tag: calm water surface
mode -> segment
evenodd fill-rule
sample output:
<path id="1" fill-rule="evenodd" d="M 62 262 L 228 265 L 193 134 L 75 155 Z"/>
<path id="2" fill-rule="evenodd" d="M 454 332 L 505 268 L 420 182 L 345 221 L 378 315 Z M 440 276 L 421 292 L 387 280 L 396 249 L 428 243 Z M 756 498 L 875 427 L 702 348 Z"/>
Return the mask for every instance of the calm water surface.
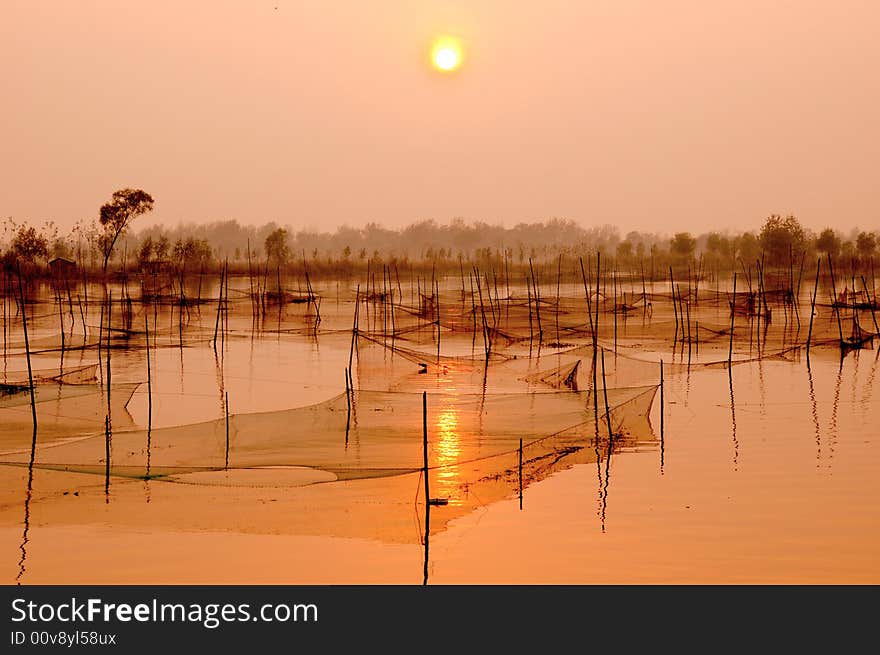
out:
<path id="1" fill-rule="evenodd" d="M 575 463 L 525 487 L 521 504 L 516 492 L 457 516 L 429 538 L 428 579 L 429 583 L 880 582 L 880 477 L 880 351 L 861 350 L 840 359 L 836 351 L 816 349 L 811 358 L 763 359 L 726 368 L 670 366 L 665 379 L 664 435 L 661 441 L 659 398 L 651 408 L 652 440 L 622 446 L 600 462 Z M 420 523 L 395 531 L 359 529 L 383 516 L 367 507 L 373 494 L 413 507 L 422 481 L 418 473 L 381 480 L 338 481 L 301 487 L 287 483 L 181 484 L 159 480 L 115 479 L 108 503 L 100 476 L 35 468 L 29 495 L 27 467 L 3 465 L 0 469 L 0 575 L 6 583 L 348 583 L 423 583 L 425 554 Z M 249 321 L 233 320 L 219 359 L 206 338 L 177 348 L 172 328 L 157 336 L 158 347 L 152 353 L 153 429 L 222 418 L 228 393 L 230 413 L 266 412 L 313 405 L 343 393 L 349 354 L 352 305 L 341 302 L 333 319 L 333 299 L 322 307 L 330 327 L 317 338 L 285 332 L 248 337 Z M 454 412 L 440 410 L 430 428 L 433 458 L 455 457 L 458 422 Z M 113 382 L 146 381 L 143 349 L 113 351 Z M 405 386 L 418 379 L 416 364 L 396 356 L 381 369 L 388 389 L 400 370 Z M 142 384 L 126 408 L 135 427 L 147 424 L 147 393 Z M 379 388 L 381 376 L 356 366 L 359 388 Z M 96 361 L 95 352 L 66 353 L 67 366 Z M 380 346 L 362 345 L 360 357 L 387 360 Z M 215 316 L 203 307 L 202 327 L 209 338 Z M 24 358 L 9 354 L 5 370 L 21 370 Z M 448 352 L 467 350 L 466 342 L 449 338 Z M 47 352 L 33 364 L 57 365 L 57 356 Z M 451 372 L 435 380 L 437 388 L 450 389 Z M 359 528 L 334 530 L 334 521 Z M 702 356 L 711 360 L 711 343 Z"/>

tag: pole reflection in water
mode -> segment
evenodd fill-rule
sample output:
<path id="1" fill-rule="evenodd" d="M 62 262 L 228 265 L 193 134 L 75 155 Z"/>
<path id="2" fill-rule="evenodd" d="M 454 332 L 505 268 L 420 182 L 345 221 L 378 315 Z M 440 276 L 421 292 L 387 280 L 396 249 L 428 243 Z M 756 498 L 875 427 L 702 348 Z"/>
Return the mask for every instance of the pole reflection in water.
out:
<path id="1" fill-rule="evenodd" d="M 734 471 L 738 471 L 738 465 L 739 445 L 737 437 L 737 431 L 734 394 L 732 376 L 732 366 L 728 363 L 729 393 L 730 397 L 732 438 L 734 450 L 733 457 L 733 467 Z"/>
<path id="2" fill-rule="evenodd" d="M 32 496 L 33 484 L 33 476 L 37 430 L 35 426 L 33 431 L 31 453 L 28 468 L 28 478 L 24 509 L 23 529 L 20 547 L 21 556 L 18 564 L 19 571 L 16 577 L 16 583 L 20 585 L 26 570 L 25 564 L 27 557 L 27 553 L 26 548 L 29 541 L 30 519 L 30 504 Z"/>
<path id="3" fill-rule="evenodd" d="M 610 478 L 610 472 L 612 451 L 614 446 L 614 432 L 612 428 L 610 409 L 608 402 L 607 387 L 607 380 L 606 376 L 604 351 L 603 349 L 601 358 L 603 387 L 603 392 L 605 407 L 605 415 L 608 431 L 607 456 L 605 464 L 604 484 L 602 490 L 601 515 L 601 531 L 604 533 L 606 529 L 606 516 Z"/>
<path id="4" fill-rule="evenodd" d="M 878 363 L 878 358 L 880 358 L 880 349 L 879 347 L 875 354 L 874 359 L 865 386 L 861 401 L 863 421 L 867 419 L 867 413 L 870 407 L 871 396 Z"/>
<path id="5" fill-rule="evenodd" d="M 817 450 L 816 457 L 816 466 L 819 468 L 822 455 L 821 430 L 818 414 L 818 409 L 811 366 L 809 357 L 807 357 L 807 370 L 809 386 L 809 392 L 811 404 L 811 412 L 814 426 Z"/>
<path id="6" fill-rule="evenodd" d="M 841 355 L 840 363 L 836 377 L 834 394 L 829 427 L 829 437 L 828 442 L 829 446 L 828 461 L 828 470 L 832 468 L 838 434 L 838 413 L 843 371 L 844 357 Z"/>

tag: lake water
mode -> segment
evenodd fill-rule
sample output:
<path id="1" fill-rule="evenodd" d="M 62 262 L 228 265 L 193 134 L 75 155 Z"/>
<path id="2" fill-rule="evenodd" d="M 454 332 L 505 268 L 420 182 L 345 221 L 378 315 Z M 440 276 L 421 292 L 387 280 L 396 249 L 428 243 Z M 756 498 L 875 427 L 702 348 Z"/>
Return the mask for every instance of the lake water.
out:
<path id="1" fill-rule="evenodd" d="M 233 280 L 231 311 L 215 352 L 216 301 L 192 307 L 183 325 L 177 308 L 135 305 L 130 332 L 124 333 L 117 307 L 111 352 L 112 385 L 136 384 L 123 411 L 113 408 L 113 470 L 104 476 L 104 430 L 87 403 L 104 399 L 107 349 L 103 348 L 93 394 L 61 400 L 74 386 L 45 381 L 38 404 L 48 418 L 30 468 L 30 400 L 0 406 L 8 427 L 0 439 L 0 576 L 7 583 L 423 583 L 563 583 L 877 583 L 880 539 L 880 403 L 877 350 L 860 349 L 839 357 L 836 318 L 829 307 L 817 308 L 810 359 L 804 353 L 809 307 L 802 298 L 795 332 L 795 318 L 776 306 L 769 326 L 738 316 L 731 366 L 705 365 L 728 359 L 730 311 L 709 292 L 689 310 L 694 339 L 673 349 L 674 315 L 659 283 L 650 310 L 637 304 L 613 326 L 613 314 L 603 305 L 600 330 L 615 430 L 607 437 L 600 370 L 597 397 L 592 396 L 591 346 L 575 284 L 562 288 L 560 334 L 556 334 L 555 287 L 542 296 L 544 348 L 529 343 L 525 289 L 502 290 L 497 305 L 484 304 L 496 328 L 490 362 L 486 365 L 481 311 L 450 279 L 441 293 L 440 359 L 432 311 L 420 313 L 416 293 L 404 286 L 392 319 L 388 305 L 361 303 L 360 337 L 351 353 L 354 283 L 321 286 L 321 326 L 303 303 L 268 309 L 264 320 L 254 325 L 246 281 Z M 34 369 L 61 372 L 98 362 L 99 306 L 58 305 L 44 295 L 30 319 Z M 21 349 L 22 327 L 10 303 L 4 334 L 4 381 L 19 380 L 28 365 Z M 431 495 L 449 502 L 430 506 L 430 529 L 425 530 L 420 402 L 426 393 Z M 234 418 L 228 466 L 221 460 L 226 409 Z M 147 480 L 141 472 L 149 421 L 154 472 Z M 348 412 L 345 372 L 351 356 L 356 408 Z M 642 388 L 651 388 L 643 418 L 629 409 Z M 151 330 L 151 393 L 147 393 L 145 319 Z M 516 436 L 525 440 L 523 475 L 517 476 Z M 660 428 L 659 362 L 664 359 L 663 432 Z M 67 333 L 63 363 L 58 345 L 61 320 Z M 76 422 L 47 416 L 82 411 Z"/>

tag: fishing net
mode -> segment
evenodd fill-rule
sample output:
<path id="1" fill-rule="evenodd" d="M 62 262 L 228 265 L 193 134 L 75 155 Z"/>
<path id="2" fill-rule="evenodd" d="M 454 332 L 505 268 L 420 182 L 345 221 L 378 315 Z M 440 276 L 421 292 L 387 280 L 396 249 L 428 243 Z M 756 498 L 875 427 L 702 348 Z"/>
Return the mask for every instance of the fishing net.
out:
<path id="1" fill-rule="evenodd" d="M 34 391 L 38 428 L 37 440 L 39 445 L 53 446 L 59 442 L 71 438 L 103 432 L 107 410 L 107 387 L 95 384 L 46 383 L 34 386 Z M 24 447 L 30 447 L 33 429 L 30 391 L 26 388 L 15 393 L 0 395 L 0 448 L 6 451 Z M 126 408 L 139 383 L 134 383 L 112 384 L 110 396 L 111 400 L 111 413 L 114 429 L 125 429 L 133 427 L 134 423 Z"/>
<path id="2" fill-rule="evenodd" d="M 422 396 L 417 393 L 358 391 L 307 407 L 276 412 L 231 415 L 227 423 L 225 419 L 150 431 L 119 428 L 114 414 L 110 469 L 111 478 L 149 478 L 195 486 L 266 486 L 295 487 L 340 480 L 361 481 L 410 475 L 410 492 L 414 492 L 423 467 Z M 591 459 L 595 437 L 608 440 L 604 394 L 594 398 L 591 392 L 549 392 L 537 393 L 483 394 L 431 393 L 427 401 L 429 487 L 438 507 L 432 531 L 479 505 L 515 494 L 521 482 L 525 486 L 571 464 Z M 103 475 L 106 469 L 105 435 L 99 431 L 87 437 L 50 441 L 41 423 L 34 465 L 37 469 Z M 643 441 L 654 439 L 647 418 L 657 388 L 653 386 L 607 390 L 609 414 L 616 439 Z M 1 464 L 26 466 L 30 449 L 3 454 Z M 98 415 L 81 418 L 104 420 L 99 402 L 95 405 Z M 29 406 L 24 403 L 22 420 L 29 419 Z M 63 416 L 69 431 L 71 416 Z M 91 397 L 82 389 L 82 400 Z M 595 430 L 597 417 L 602 431 Z M 15 409 L 3 407 L 0 414 Z"/>
<path id="3" fill-rule="evenodd" d="M 27 370 L 0 372 L 0 387 L 9 387 L 8 391 L 23 391 L 29 389 L 31 377 L 35 386 L 52 382 L 62 382 L 68 384 L 80 384 L 96 380 L 98 369 L 98 363 L 83 365 L 65 369 L 57 367 L 49 368 L 33 369 L 30 376 Z"/>
<path id="4" fill-rule="evenodd" d="M 533 384 L 539 382 L 558 389 L 565 387 L 574 391 L 578 391 L 578 376 L 581 360 L 577 360 L 572 364 L 564 364 L 547 370 L 541 371 L 525 376 L 522 379 Z"/>
<path id="5" fill-rule="evenodd" d="M 439 293 L 422 293 L 435 285 L 362 291 L 349 283 L 326 286 L 315 292 L 270 286 L 230 288 L 230 298 L 218 301 L 215 284 L 211 305 L 182 310 L 173 285 L 123 318 L 115 305 L 109 347 L 129 350 L 129 364 L 140 365 L 147 342 L 144 321 L 149 320 L 151 347 L 208 347 L 219 332 L 218 362 L 232 340 L 320 341 L 346 356 L 354 327 L 352 370 L 355 390 L 307 407 L 256 414 L 235 414 L 226 419 L 151 430 L 136 428 L 124 407 L 137 385 L 113 385 L 110 472 L 115 501 L 145 487 L 189 506 L 186 522 L 214 528 L 247 502 L 247 521 L 263 521 L 261 529 L 412 540 L 430 507 L 432 534 L 452 520 L 577 463 L 609 463 L 612 452 L 655 443 L 649 416 L 659 380 L 661 359 L 668 377 L 769 359 L 797 360 L 809 334 L 813 347 L 838 347 L 847 340 L 867 346 L 876 333 L 867 329 L 867 310 L 847 296 L 847 306 L 797 307 L 784 293 L 698 289 L 696 283 L 676 287 L 603 281 L 601 289 L 541 284 L 500 285 L 486 279 L 481 289 L 438 287 Z M 87 478 L 102 486 L 106 469 L 106 388 L 81 383 L 95 371 L 91 364 L 58 380 L 57 369 L 39 369 L 35 380 L 39 426 L 35 467 L 65 480 Z M 0 401 L 1 464 L 27 466 L 31 439 L 30 395 L 20 366 L 5 378 L 13 388 Z M 49 302 L 29 319 L 32 351 L 54 352 L 61 343 L 58 312 Z M 95 301 L 84 305 L 88 337 L 65 336 L 65 349 L 96 348 L 98 334 L 108 337 Z M 422 391 L 428 391 L 428 505 L 423 491 Z M 296 499 L 283 521 L 262 505 L 272 494 Z M 322 321 L 312 314 L 319 298 Z M 17 336 L 5 345 L 24 347 Z"/>

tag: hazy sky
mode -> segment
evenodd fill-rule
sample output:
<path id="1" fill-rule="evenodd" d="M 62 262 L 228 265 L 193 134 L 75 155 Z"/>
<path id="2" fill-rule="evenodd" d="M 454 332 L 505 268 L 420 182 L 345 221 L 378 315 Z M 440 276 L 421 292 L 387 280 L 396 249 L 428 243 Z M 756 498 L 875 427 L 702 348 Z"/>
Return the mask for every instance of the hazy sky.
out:
<path id="1" fill-rule="evenodd" d="M 653 231 L 757 228 L 766 214 L 794 212 L 809 226 L 880 228 L 880 1 L 579 0 L 294 0 L 244 1 L 0 0 L 0 216 L 69 226 L 78 219 L 92 216 L 117 187 L 140 186 L 157 199 L 153 222 L 205 221 L 232 218 L 252 224 L 273 220 L 299 227 L 330 228 L 373 221 L 396 227 L 425 217 L 446 221 L 457 216 L 507 224 L 553 217 Z M 467 61 L 455 75 L 443 75 L 429 68 L 427 53 L 433 36 L 457 34 L 467 46 Z"/>

